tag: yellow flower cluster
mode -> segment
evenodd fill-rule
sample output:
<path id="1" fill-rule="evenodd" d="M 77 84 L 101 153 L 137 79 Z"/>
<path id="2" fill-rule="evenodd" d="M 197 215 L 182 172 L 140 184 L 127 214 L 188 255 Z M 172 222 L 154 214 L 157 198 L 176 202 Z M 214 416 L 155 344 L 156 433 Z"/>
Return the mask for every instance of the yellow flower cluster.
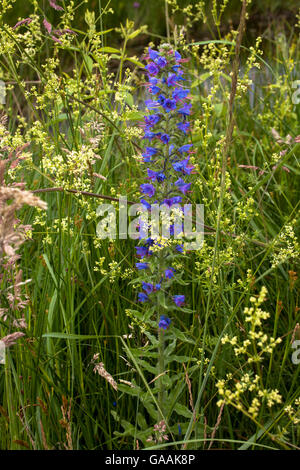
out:
<path id="1" fill-rule="evenodd" d="M 275 241 L 273 245 L 274 249 L 271 256 L 272 264 L 272 269 L 291 258 L 294 259 L 299 259 L 300 253 L 300 245 L 296 235 L 295 236 L 294 227 L 296 224 L 296 220 L 284 226 L 279 236 Z"/>
<path id="2" fill-rule="evenodd" d="M 257 297 L 250 297 L 251 307 L 244 308 L 245 321 L 250 327 L 247 333 L 247 337 L 240 346 L 238 336 L 231 337 L 227 334 L 222 338 L 221 343 L 231 345 L 236 356 L 245 356 L 246 364 L 255 363 L 256 367 L 260 372 L 253 377 L 252 370 L 246 371 L 237 382 L 233 383 L 234 378 L 232 374 L 227 374 L 227 380 L 223 379 L 218 381 L 216 385 L 219 393 L 220 399 L 217 406 L 221 406 L 223 402 L 233 405 L 255 420 L 263 403 L 265 403 L 270 409 L 273 405 L 281 403 L 281 396 L 278 390 L 268 389 L 264 387 L 261 371 L 259 365 L 264 358 L 265 353 L 272 354 L 273 350 L 282 339 L 270 337 L 262 331 L 262 322 L 270 317 L 269 313 L 261 309 L 261 305 L 266 299 L 267 289 L 263 286 Z M 250 406 L 245 404 L 249 404 L 249 394 L 252 395 Z"/>
<path id="3" fill-rule="evenodd" d="M 226 381 L 223 379 L 218 381 L 216 385 L 220 398 L 216 405 L 220 407 L 224 402 L 233 406 L 247 415 L 252 418 L 255 419 L 258 415 L 264 401 L 269 409 L 276 404 L 280 404 L 282 402 L 282 398 L 277 389 L 273 390 L 262 388 L 259 375 L 253 376 L 246 372 L 235 384 L 231 384 L 232 379 L 232 375 L 228 375 Z M 246 392 L 249 392 L 256 395 L 251 399 L 250 406 L 246 404 L 249 402 Z"/>
<path id="4" fill-rule="evenodd" d="M 221 341 L 223 345 L 227 343 L 234 347 L 234 352 L 237 357 L 243 354 L 247 355 L 247 361 L 249 364 L 255 362 L 261 362 L 264 358 L 265 353 L 271 354 L 276 345 L 280 343 L 282 339 L 270 337 L 260 329 L 258 332 L 255 328 L 262 327 L 262 321 L 267 319 L 271 316 L 268 312 L 264 311 L 259 306 L 265 301 L 267 292 L 266 288 L 263 286 L 258 297 L 250 296 L 251 307 L 245 307 L 244 311 L 245 317 L 245 322 L 250 323 L 250 329 L 247 334 L 247 339 L 243 340 L 242 344 L 238 346 L 238 340 L 237 336 L 230 338 L 228 334 L 224 335 Z"/>

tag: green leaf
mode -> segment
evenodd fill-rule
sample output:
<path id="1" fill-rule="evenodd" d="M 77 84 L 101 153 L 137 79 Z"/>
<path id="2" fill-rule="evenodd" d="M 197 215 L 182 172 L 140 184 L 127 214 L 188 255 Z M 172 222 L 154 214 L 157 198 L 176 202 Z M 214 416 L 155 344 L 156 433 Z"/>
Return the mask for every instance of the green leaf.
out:
<path id="1" fill-rule="evenodd" d="M 144 116 L 144 114 L 140 112 L 136 111 L 130 111 L 126 113 L 125 121 L 126 120 L 142 120 Z"/>
<path id="2" fill-rule="evenodd" d="M 174 405 L 174 409 L 178 415 L 182 416 L 189 419 L 193 417 L 193 413 L 185 406 L 179 403 L 176 403 L 175 407 Z"/>
<path id="3" fill-rule="evenodd" d="M 191 88 L 194 88 L 198 86 L 206 80 L 211 76 L 211 73 L 209 72 L 202 74 L 200 77 L 193 81 L 191 85 Z"/>
<path id="4" fill-rule="evenodd" d="M 126 60 L 129 61 L 138 66 L 143 68 L 146 66 L 143 63 L 135 59 L 126 57 Z"/>
<path id="5" fill-rule="evenodd" d="M 125 98 L 126 105 L 127 103 L 131 108 L 134 104 L 134 99 L 132 95 L 128 92 L 127 92 Z"/>
<path id="6" fill-rule="evenodd" d="M 180 363 L 186 363 L 190 361 L 194 362 L 198 360 L 196 358 L 192 358 L 189 356 L 182 356 L 172 355 L 167 358 L 166 359 L 165 363 L 167 364 L 173 361 Z"/>
<path id="7" fill-rule="evenodd" d="M 83 54 L 84 62 L 85 66 L 87 70 L 90 75 L 92 74 L 92 71 L 94 63 L 93 59 L 88 55 L 87 54 Z"/>
<path id="8" fill-rule="evenodd" d="M 120 54 L 120 51 L 118 49 L 110 47 L 103 47 L 99 49 L 100 52 L 109 53 L 115 53 Z"/>
<path id="9" fill-rule="evenodd" d="M 172 329 L 173 334 L 175 334 L 177 338 L 184 342 L 190 343 L 191 344 L 195 344 L 195 341 L 191 338 L 186 335 L 181 331 L 178 329 L 174 327 Z"/>

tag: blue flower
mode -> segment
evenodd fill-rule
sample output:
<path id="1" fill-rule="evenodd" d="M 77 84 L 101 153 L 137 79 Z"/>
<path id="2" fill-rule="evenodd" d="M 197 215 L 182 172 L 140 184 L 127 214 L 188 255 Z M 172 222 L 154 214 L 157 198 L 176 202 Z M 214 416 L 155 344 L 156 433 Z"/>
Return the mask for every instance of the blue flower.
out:
<path id="1" fill-rule="evenodd" d="M 172 69 L 176 74 L 180 69 L 180 65 L 174 65 L 173 67 L 172 65 Z"/>
<path id="2" fill-rule="evenodd" d="M 151 114 L 153 115 L 146 116 L 144 117 L 145 121 L 147 127 L 150 128 L 157 124 L 160 120 L 160 115 L 158 114 Z"/>
<path id="3" fill-rule="evenodd" d="M 158 153 L 158 149 L 157 149 L 153 147 L 146 147 L 146 154 L 150 156 L 156 155 Z M 143 153 L 142 155 L 144 155 Z"/>
<path id="4" fill-rule="evenodd" d="M 176 61 L 176 62 L 180 60 L 181 60 L 181 56 L 179 52 L 177 51 L 176 50 L 174 54 Z"/>
<path id="5" fill-rule="evenodd" d="M 180 196 L 175 196 L 171 198 L 167 198 L 163 200 L 163 203 L 167 205 L 169 207 L 173 206 L 171 205 L 177 204 L 182 202 L 182 197 Z"/>
<path id="6" fill-rule="evenodd" d="M 153 181 L 157 180 L 156 179 L 157 174 L 156 171 L 152 170 L 148 168 L 147 169 L 148 178 L 152 180 Z"/>
<path id="7" fill-rule="evenodd" d="M 153 292 L 154 288 L 153 284 L 145 282 L 142 282 L 142 287 L 145 292 L 149 295 L 150 294 Z"/>
<path id="8" fill-rule="evenodd" d="M 159 57 L 159 53 L 156 51 L 155 51 L 149 47 L 148 50 L 149 56 L 151 60 L 154 60 Z"/>
<path id="9" fill-rule="evenodd" d="M 178 77 L 179 78 L 176 74 L 177 73 L 169 73 L 168 78 L 167 76 L 166 82 L 169 87 L 171 86 L 175 86 L 177 81 L 178 81 Z"/>
<path id="10" fill-rule="evenodd" d="M 177 149 L 180 154 L 181 152 L 181 154 L 189 151 L 189 149 L 194 145 L 192 144 L 186 144 Z"/>
<path id="11" fill-rule="evenodd" d="M 178 161 L 180 162 L 176 162 L 172 164 L 173 167 L 175 171 L 182 171 L 183 167 L 183 166 L 182 162 Z"/>
<path id="12" fill-rule="evenodd" d="M 185 296 L 183 295 L 175 295 L 174 297 L 173 295 L 173 300 L 178 307 L 180 307 L 184 305 L 185 301 Z"/>
<path id="13" fill-rule="evenodd" d="M 161 90 L 160 88 L 154 85 L 154 86 L 149 87 L 148 89 L 149 93 L 154 94 L 156 94 L 160 92 Z"/>
<path id="14" fill-rule="evenodd" d="M 194 168 L 194 166 L 190 165 L 188 165 L 189 161 L 189 158 L 187 158 L 187 159 L 173 163 L 172 165 L 175 171 L 180 171 L 185 174 L 191 174 L 191 173 Z"/>
<path id="15" fill-rule="evenodd" d="M 185 183 L 183 179 L 181 178 L 179 178 L 175 183 L 175 184 L 178 188 L 183 194 L 187 194 L 185 193 L 190 190 L 191 184 L 192 183 Z"/>
<path id="16" fill-rule="evenodd" d="M 164 68 L 167 64 L 168 63 L 166 59 L 163 57 L 159 57 L 157 58 L 156 58 L 155 62 L 160 68 Z"/>
<path id="17" fill-rule="evenodd" d="M 149 265 L 147 264 L 149 263 L 140 262 L 136 263 L 136 266 L 138 270 L 148 269 Z"/>
<path id="18" fill-rule="evenodd" d="M 159 328 L 161 328 L 165 330 L 170 326 L 171 321 L 167 316 L 163 315 L 160 316 L 159 325 L 158 323 Z"/>
<path id="19" fill-rule="evenodd" d="M 149 100 L 145 100 L 145 106 L 150 109 L 154 108 L 158 106 L 159 106 L 160 103 L 157 101 Z"/>
<path id="20" fill-rule="evenodd" d="M 153 62 L 151 62 L 145 67 L 149 74 L 153 75 L 157 75 L 159 72 L 159 67 Z"/>
<path id="21" fill-rule="evenodd" d="M 190 122 L 181 122 L 176 124 L 177 128 L 182 131 L 186 134 L 187 132 L 190 128 Z"/>
<path id="22" fill-rule="evenodd" d="M 166 177 L 163 172 L 157 172 L 148 168 L 147 167 L 148 178 L 152 180 L 152 181 L 156 181 L 161 182 L 166 179 Z"/>
<path id="23" fill-rule="evenodd" d="M 147 195 L 151 198 L 155 193 L 156 191 L 155 187 L 151 184 L 141 184 L 140 187 L 142 192 Z"/>
<path id="24" fill-rule="evenodd" d="M 148 210 L 152 209 L 151 208 L 151 204 L 146 201 L 146 200 L 142 198 L 141 200 L 140 198 L 140 201 L 144 207 Z"/>
<path id="25" fill-rule="evenodd" d="M 158 172 L 157 174 L 157 178 L 156 176 L 158 182 L 161 182 L 165 180 L 166 178 L 165 174 L 162 172 Z"/>
<path id="26" fill-rule="evenodd" d="M 172 279 L 170 278 L 174 277 L 174 269 L 172 268 L 167 268 L 165 271 L 165 277 L 168 279 Z"/>
<path id="27" fill-rule="evenodd" d="M 176 111 L 180 114 L 185 115 L 183 116 L 190 115 L 191 106 L 193 105 L 190 104 L 184 104 L 184 106 Z"/>
<path id="28" fill-rule="evenodd" d="M 146 131 L 144 136 L 143 138 L 150 141 L 155 137 L 156 137 L 156 134 L 150 131 Z"/>
<path id="29" fill-rule="evenodd" d="M 150 238 L 149 237 L 146 241 L 146 244 L 149 248 L 149 246 L 153 246 L 154 242 L 154 240 Z"/>
<path id="30" fill-rule="evenodd" d="M 148 155 L 144 153 L 142 154 L 144 163 L 150 163 L 152 161 L 151 156 Z"/>
<path id="31" fill-rule="evenodd" d="M 173 91 L 172 95 L 173 99 L 177 100 L 176 101 L 184 99 L 189 94 L 190 90 L 188 89 L 177 88 Z"/>
<path id="32" fill-rule="evenodd" d="M 153 201 L 159 205 L 164 204 L 170 208 L 181 203 L 185 194 L 189 191 L 191 186 L 186 177 L 192 173 L 194 166 L 189 163 L 190 155 L 182 156 L 190 153 L 193 144 L 184 144 L 184 140 L 179 144 L 180 140 L 190 130 L 191 124 L 185 119 L 191 112 L 191 104 L 184 102 L 189 98 L 190 90 L 181 84 L 184 79 L 181 63 L 186 62 L 177 51 L 161 48 L 159 53 L 149 47 L 148 64 L 146 68 L 148 80 L 147 89 L 156 98 L 144 101 L 148 111 L 144 119 L 143 126 L 145 133 L 143 138 L 152 141 L 156 139 L 156 148 L 148 146 L 142 154 L 144 161 L 148 163 L 147 175 L 149 183 L 141 184 L 140 189 L 143 195 L 141 199 L 142 208 L 148 210 L 152 207 L 148 199 L 153 197 Z M 142 282 L 142 290 L 138 295 L 139 302 L 146 302 L 155 297 L 155 292 L 160 290 L 163 284 L 166 290 L 176 278 L 174 268 L 161 265 L 155 248 L 162 248 L 165 259 L 172 259 L 171 247 L 164 247 L 156 240 L 150 238 L 144 239 L 149 236 L 144 234 L 143 245 L 136 248 L 137 255 L 141 257 L 141 262 L 135 264 L 138 269 L 146 269 L 151 267 L 151 272 L 160 272 L 158 284 L 152 284 L 146 277 L 146 272 Z M 159 328 L 165 330 L 170 326 L 171 320 L 165 315 L 161 315 L 158 321 Z M 180 224 L 170 223 L 170 234 L 173 239 L 177 232 L 183 230 L 183 224 L 181 220 Z M 179 308 L 185 303 L 185 295 L 176 295 L 171 298 Z M 182 241 L 174 245 L 173 254 L 184 253 L 184 246 Z M 151 265 L 145 262 L 147 256 L 152 257 Z M 179 179 L 174 172 L 178 172 Z M 163 144 L 168 145 L 165 149 Z M 163 183 L 168 180 L 168 184 Z"/>
<path id="33" fill-rule="evenodd" d="M 142 258 L 148 255 L 148 248 L 143 246 L 139 246 L 135 247 L 137 254 L 136 252 L 137 256 L 138 256 Z M 140 269 L 142 268 L 137 268 Z M 146 264 L 145 262 L 144 264 Z M 148 265 L 147 266 L 148 268 Z"/>
<path id="34" fill-rule="evenodd" d="M 158 96 L 157 101 L 159 105 L 163 105 L 164 103 L 166 98 L 165 98 L 162 94 Z"/>
<path id="35" fill-rule="evenodd" d="M 138 298 L 139 302 L 147 302 L 149 299 L 147 295 L 148 294 L 146 294 L 142 292 L 143 293 L 138 293 Z"/>
<path id="36" fill-rule="evenodd" d="M 149 77 L 149 78 L 148 80 L 151 85 L 156 85 L 161 82 L 160 81 L 160 80 L 154 77 Z"/>
<path id="37" fill-rule="evenodd" d="M 169 140 L 170 142 L 170 137 L 169 135 L 165 133 L 166 134 L 162 134 L 160 138 L 160 139 L 163 143 L 168 144 Z"/>
<path id="38" fill-rule="evenodd" d="M 176 101 L 172 99 L 167 98 L 162 105 L 165 110 L 167 113 L 171 111 L 176 109 Z"/>

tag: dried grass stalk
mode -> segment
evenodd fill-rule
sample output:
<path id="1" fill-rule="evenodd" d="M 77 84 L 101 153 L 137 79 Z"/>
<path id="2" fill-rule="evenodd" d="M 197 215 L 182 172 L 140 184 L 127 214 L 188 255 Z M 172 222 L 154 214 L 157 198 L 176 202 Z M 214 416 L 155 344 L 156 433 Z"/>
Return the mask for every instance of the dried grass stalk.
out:
<path id="1" fill-rule="evenodd" d="M 93 362 L 95 363 L 93 371 L 103 377 L 116 391 L 118 390 L 118 386 L 116 382 L 113 378 L 109 372 L 107 372 L 102 362 L 96 363 L 97 359 L 99 358 L 99 354 L 95 354 L 93 357 Z"/>

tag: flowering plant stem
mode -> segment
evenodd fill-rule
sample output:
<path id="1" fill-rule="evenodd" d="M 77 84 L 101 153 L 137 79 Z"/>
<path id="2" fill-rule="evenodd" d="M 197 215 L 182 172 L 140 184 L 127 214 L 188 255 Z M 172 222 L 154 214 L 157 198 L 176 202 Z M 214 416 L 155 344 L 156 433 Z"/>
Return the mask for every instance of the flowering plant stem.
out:
<path id="1" fill-rule="evenodd" d="M 147 71 L 149 80 L 147 85 L 149 93 L 155 96 L 155 100 L 146 100 L 146 106 L 149 110 L 142 125 L 145 130 L 144 138 L 151 143 L 142 154 L 143 162 L 147 164 L 147 180 L 151 182 L 140 185 L 142 195 L 141 202 L 143 209 L 142 213 L 146 215 L 147 223 L 141 216 L 141 225 L 150 228 L 150 237 L 140 234 L 141 246 L 136 247 L 138 256 L 143 260 L 135 264 L 139 270 L 145 270 L 145 275 L 140 280 L 143 292 L 138 293 L 139 301 L 149 305 L 148 319 L 152 313 L 156 313 L 158 326 L 157 388 L 159 409 L 158 414 L 163 421 L 167 413 L 167 384 L 165 371 L 166 357 L 166 333 L 172 321 L 167 315 L 171 310 L 182 309 L 185 302 L 185 296 L 181 294 L 171 295 L 173 282 L 177 280 L 177 273 L 175 267 L 176 260 L 184 252 L 184 244 L 174 239 L 182 237 L 183 229 L 182 218 L 184 214 L 183 208 L 180 204 L 192 185 L 185 180 L 195 168 L 189 163 L 192 144 L 182 144 L 190 128 L 190 124 L 187 120 L 192 105 L 185 103 L 190 91 L 184 85 L 185 80 L 181 66 L 186 60 L 168 44 L 163 44 L 158 52 L 149 48 Z M 177 236 L 176 230 L 180 232 L 181 236 Z M 149 224 L 149 213 L 152 219 Z M 154 200 L 154 204 L 146 199 Z M 178 213 L 181 221 L 177 221 Z M 156 210 L 154 215 L 152 209 Z"/>

